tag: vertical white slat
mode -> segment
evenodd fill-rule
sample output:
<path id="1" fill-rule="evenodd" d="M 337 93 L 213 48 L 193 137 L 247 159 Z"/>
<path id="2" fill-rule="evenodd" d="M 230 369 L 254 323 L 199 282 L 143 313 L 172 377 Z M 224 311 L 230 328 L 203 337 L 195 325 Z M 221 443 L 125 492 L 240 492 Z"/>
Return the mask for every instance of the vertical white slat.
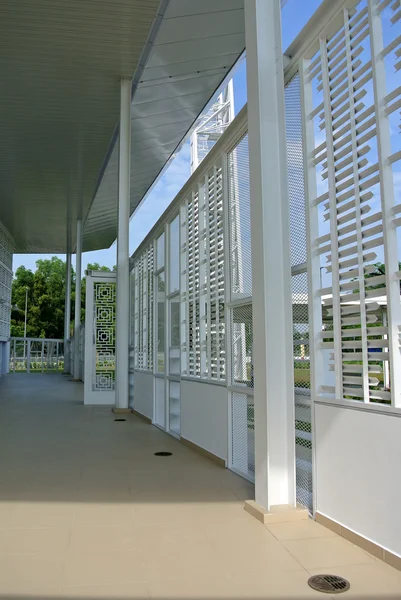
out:
<path id="1" fill-rule="evenodd" d="M 351 39 L 351 34 L 349 22 L 349 10 L 344 8 L 344 27 L 346 51 L 350 121 L 350 128 L 352 151 L 353 177 L 354 179 L 355 201 L 356 229 L 358 253 L 358 274 L 359 284 L 360 306 L 361 331 L 363 360 L 362 385 L 364 401 L 369 403 L 369 385 L 367 332 L 365 297 L 365 280 L 363 252 L 362 223 L 359 182 L 358 153 L 358 148 L 356 136 L 356 116 L 353 86 L 352 54 Z M 338 228 L 336 219 L 336 228 Z"/>
<path id="2" fill-rule="evenodd" d="M 207 349 L 206 351 L 207 337 L 206 310 L 205 312 L 207 268 L 206 261 L 206 232 L 205 228 L 206 210 L 206 204 L 207 174 L 204 181 L 202 181 L 198 184 L 199 204 L 198 224 L 199 230 L 199 270 L 200 286 L 199 309 L 200 320 L 199 324 L 200 338 L 200 377 L 207 377 Z"/>
<path id="3" fill-rule="evenodd" d="M 231 275 L 230 271 L 231 265 L 231 254 L 229 239 L 230 241 L 230 218 L 229 185 L 229 158 L 228 154 L 224 153 L 221 158 L 222 162 L 223 206 L 224 247 L 224 279 L 225 283 L 224 290 L 225 314 L 225 346 L 226 368 L 225 378 L 227 387 L 232 386 L 232 371 L 231 338 L 232 334 L 231 327 L 231 315 L 232 309 L 227 308 L 228 304 L 231 300 Z M 227 409 L 228 424 L 227 437 L 228 452 L 227 450 L 227 462 L 228 468 L 232 468 L 233 464 L 232 447 L 233 437 L 232 400 L 232 393 L 227 389 L 228 398 Z"/>
<path id="4" fill-rule="evenodd" d="M 181 375 L 188 375 L 187 360 L 188 349 L 187 344 L 187 316 L 186 312 L 187 306 L 187 245 L 187 229 L 188 225 L 187 218 L 187 206 L 185 200 L 180 207 L 180 342 L 181 362 L 180 367 Z"/>
<path id="5" fill-rule="evenodd" d="M 218 261 L 219 257 L 218 244 L 218 221 L 217 198 L 217 179 L 218 175 L 216 162 L 213 168 L 214 175 L 213 182 L 214 212 L 214 221 L 215 237 L 214 241 L 215 253 L 215 300 L 214 298 L 216 312 L 215 329 L 215 347 L 216 355 L 215 360 L 216 378 L 219 378 L 220 369 L 219 336 L 220 323 L 219 316 L 219 306 L 218 273 Z"/>
<path id="6" fill-rule="evenodd" d="M 154 247 L 152 242 L 148 250 L 148 258 L 150 267 L 148 271 L 148 300 L 147 315 L 148 321 L 147 326 L 148 348 L 148 370 L 152 371 L 153 367 L 153 342 L 154 320 L 154 314 L 153 309 L 155 296 L 154 291 Z"/>
<path id="7" fill-rule="evenodd" d="M 41 357 L 42 375 L 44 371 L 44 341 L 42 341 L 41 350 Z"/>
<path id="8" fill-rule="evenodd" d="M 139 346 L 138 348 L 139 340 L 139 305 L 138 307 L 139 299 L 139 284 L 138 277 L 139 279 L 138 264 L 135 260 L 134 267 L 134 367 L 138 369 L 139 361 Z"/>
<path id="9" fill-rule="evenodd" d="M 191 325 L 189 316 L 190 316 L 189 308 L 190 304 L 190 300 L 189 281 L 189 274 L 191 267 L 189 253 L 189 238 L 190 216 L 190 203 L 192 206 L 192 192 L 187 199 L 187 210 L 186 249 L 186 339 L 187 357 L 187 361 L 186 372 L 188 376 L 191 375 L 190 368 L 190 331 Z M 192 212 L 191 214 L 191 220 L 192 218 Z"/>
<path id="10" fill-rule="evenodd" d="M 170 333 L 170 313 L 168 296 L 170 292 L 170 228 L 167 222 L 164 227 L 164 277 L 165 281 L 164 304 L 164 375 L 169 376 L 169 355 Z M 168 410 L 168 402 L 166 402 L 166 410 Z M 167 419 L 165 423 L 168 423 Z"/>
<path id="11" fill-rule="evenodd" d="M 336 398 L 342 399 L 343 395 L 342 360 L 341 323 L 341 313 L 339 289 L 339 269 L 338 246 L 337 213 L 335 170 L 333 141 L 330 87 L 326 39 L 320 38 L 320 49 L 322 65 L 322 79 L 324 99 L 326 141 L 327 153 L 327 169 L 328 173 L 330 224 L 331 239 L 332 273 L 333 313 L 334 347 L 335 383 L 335 388 Z"/>
<path id="12" fill-rule="evenodd" d="M 377 128 L 377 140 L 380 180 L 380 189 L 384 245 L 385 268 L 387 296 L 391 391 L 391 401 L 393 406 L 401 408 L 401 380 L 399 327 L 401 323 L 400 283 L 396 275 L 399 269 L 398 260 L 397 232 L 392 222 L 393 216 L 392 211 L 395 201 L 392 168 L 387 158 L 391 155 L 391 137 L 389 120 L 385 113 L 386 77 L 385 64 L 381 54 L 383 49 L 383 34 L 381 17 L 379 13 L 377 0 L 368 0 L 368 10 L 371 32 L 370 37 L 374 100 Z"/>
<path id="13" fill-rule="evenodd" d="M 143 254 L 144 273 L 143 282 L 143 308 L 142 313 L 143 349 L 143 363 L 142 368 L 147 370 L 148 366 L 147 362 L 148 354 L 148 333 L 147 331 L 148 317 L 148 259 L 147 250 L 145 250 Z"/>
<path id="14" fill-rule="evenodd" d="M 210 249 L 211 245 L 210 230 L 210 202 L 209 171 L 206 176 L 206 203 L 205 201 L 206 209 L 206 272 L 207 278 L 206 293 L 207 333 L 207 350 L 208 378 L 211 379 L 212 371 L 211 339 L 211 296 L 210 273 Z"/>
<path id="15" fill-rule="evenodd" d="M 303 153 L 306 223 L 308 278 L 308 311 L 310 346 L 310 380 L 312 435 L 312 472 L 313 506 L 315 511 L 316 504 L 315 487 L 316 474 L 315 411 L 315 403 L 319 395 L 324 369 L 323 353 L 320 347 L 320 334 L 323 328 L 322 317 L 322 304 L 319 292 L 321 288 L 320 271 L 320 257 L 317 251 L 317 240 L 319 236 L 319 214 L 318 207 L 314 201 L 317 196 L 316 169 L 311 158 L 315 145 L 314 124 L 311 115 L 313 108 L 313 89 L 308 77 L 308 70 L 311 60 L 301 59 L 299 66 L 299 70 L 301 93 L 301 105 L 303 140 Z"/>
<path id="16" fill-rule="evenodd" d="M 157 275 L 155 274 L 157 270 L 157 239 L 153 239 L 153 245 L 154 267 L 152 275 L 153 283 L 154 296 L 154 300 L 152 310 L 153 319 L 152 342 L 152 348 L 153 374 L 157 373 L 158 367 L 158 349 L 157 345 L 158 333 L 158 324 L 157 320 L 158 302 L 158 296 Z M 154 401 L 156 401 L 156 384 L 154 380 Z M 154 411 L 154 415 L 157 413 Z"/>
<path id="17" fill-rule="evenodd" d="M 193 364 L 193 376 L 197 376 L 197 344 L 196 340 L 197 336 L 197 320 L 196 301 L 197 297 L 195 284 L 196 280 L 196 252 L 197 238 L 196 240 L 197 233 L 196 226 L 195 199 L 197 196 L 193 191 L 192 196 L 192 232 L 193 230 L 192 239 L 192 268 L 193 272 L 192 295 L 192 321 L 191 325 L 192 331 L 192 342 Z"/>

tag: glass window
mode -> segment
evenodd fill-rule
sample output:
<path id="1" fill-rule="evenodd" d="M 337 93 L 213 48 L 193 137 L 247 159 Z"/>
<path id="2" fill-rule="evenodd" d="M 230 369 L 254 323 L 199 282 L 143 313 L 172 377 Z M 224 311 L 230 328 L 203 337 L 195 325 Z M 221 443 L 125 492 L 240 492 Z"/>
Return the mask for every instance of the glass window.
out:
<path id="1" fill-rule="evenodd" d="M 179 215 L 171 222 L 170 227 L 170 254 L 169 259 L 170 263 L 169 268 L 169 294 L 179 290 L 180 264 L 179 266 L 180 259 L 179 228 Z"/>
<path id="2" fill-rule="evenodd" d="M 163 267 L 164 267 L 165 261 L 165 239 L 164 232 L 157 240 L 157 270 L 158 270 Z"/>

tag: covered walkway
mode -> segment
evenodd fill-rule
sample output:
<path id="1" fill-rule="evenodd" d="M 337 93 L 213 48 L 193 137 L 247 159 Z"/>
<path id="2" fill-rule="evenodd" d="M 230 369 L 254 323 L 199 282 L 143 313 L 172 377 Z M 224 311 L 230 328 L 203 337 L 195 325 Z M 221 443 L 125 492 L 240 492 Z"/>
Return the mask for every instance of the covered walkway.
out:
<path id="1" fill-rule="evenodd" d="M 307 585 L 309 573 L 330 571 L 347 577 L 351 582 L 350 598 L 401 598 L 401 574 L 315 522 L 303 521 L 263 526 L 243 510 L 243 500 L 252 497 L 253 489 L 247 482 L 182 445 L 170 436 L 129 414 L 126 421 L 117 422 L 110 408 L 83 407 L 83 386 L 60 375 L 8 375 L 0 384 L 0 599 L 63 598 L 104 598 L 118 600 L 125 598 L 296 598 L 319 597 Z M 171 457 L 155 457 L 154 452 L 171 451 Z"/>

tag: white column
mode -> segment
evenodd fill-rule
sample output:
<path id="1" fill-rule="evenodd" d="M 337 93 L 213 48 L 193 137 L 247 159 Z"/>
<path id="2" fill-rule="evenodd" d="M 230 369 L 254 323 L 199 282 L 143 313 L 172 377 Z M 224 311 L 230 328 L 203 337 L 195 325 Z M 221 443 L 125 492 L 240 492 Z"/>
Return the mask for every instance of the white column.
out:
<path id="1" fill-rule="evenodd" d="M 247 60 L 248 114 L 252 244 L 253 312 L 253 351 L 255 390 L 255 501 L 268 511 L 274 505 L 295 504 L 295 452 L 291 286 L 289 246 L 289 228 L 285 128 L 283 61 L 281 43 L 281 19 L 280 0 L 247 0 L 244 4 Z"/>
<path id="2" fill-rule="evenodd" d="M 131 145 L 131 79 L 123 78 L 121 83 L 120 125 L 119 146 L 119 175 L 118 198 L 118 225 L 117 248 L 117 294 L 116 317 L 116 410 L 127 410 L 129 401 L 129 281 L 129 228 L 130 206 L 130 167 Z"/>
<path id="3" fill-rule="evenodd" d="M 79 341 L 79 336 L 81 309 L 81 293 L 82 249 L 82 220 L 78 218 L 77 222 L 76 245 L 76 278 L 75 301 L 75 316 L 74 339 L 73 375 L 75 379 L 79 379 L 80 372 Z"/>
<path id="4" fill-rule="evenodd" d="M 65 300 L 65 307 L 64 330 L 64 373 L 70 373 L 70 369 L 71 367 L 69 359 L 70 330 L 71 312 L 71 253 L 67 251 L 66 258 L 66 277 Z"/>

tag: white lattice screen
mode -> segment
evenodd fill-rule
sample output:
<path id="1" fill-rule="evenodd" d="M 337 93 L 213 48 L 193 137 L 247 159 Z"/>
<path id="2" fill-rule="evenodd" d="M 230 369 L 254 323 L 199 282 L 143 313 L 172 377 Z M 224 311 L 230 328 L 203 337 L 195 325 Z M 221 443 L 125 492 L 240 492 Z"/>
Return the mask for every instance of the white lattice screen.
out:
<path id="1" fill-rule="evenodd" d="M 401 146 L 399 137 L 401 97 L 401 6 L 398 0 L 363 0 L 350 9 L 344 8 L 301 63 L 301 82 L 305 115 L 305 155 L 308 161 L 307 186 L 311 248 L 312 279 L 318 295 L 313 307 L 313 335 L 317 364 L 321 366 L 316 384 L 318 395 L 401 406 L 401 374 L 399 329 L 401 322 L 399 250 L 397 229 L 401 224 L 401 207 L 399 193 Z"/>
<path id="2" fill-rule="evenodd" d="M 14 245 L 8 234 L 0 224 L 0 339 L 8 339 L 10 332 L 11 290 L 12 286 L 12 260 Z"/>
<path id="3" fill-rule="evenodd" d="M 94 294 L 93 305 L 93 316 L 95 349 L 94 356 L 95 368 L 93 374 L 93 391 L 110 391 L 115 389 L 115 332 L 116 310 L 116 282 L 94 282 L 93 290 Z M 80 345 L 80 337 L 74 341 Z"/>

